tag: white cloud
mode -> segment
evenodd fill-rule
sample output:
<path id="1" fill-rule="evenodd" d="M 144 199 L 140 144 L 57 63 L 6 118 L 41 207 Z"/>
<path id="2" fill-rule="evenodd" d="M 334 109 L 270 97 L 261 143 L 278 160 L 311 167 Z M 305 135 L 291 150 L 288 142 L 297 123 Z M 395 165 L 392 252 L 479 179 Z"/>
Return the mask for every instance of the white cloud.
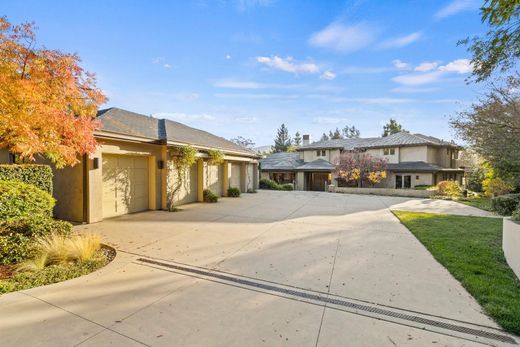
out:
<path id="1" fill-rule="evenodd" d="M 372 27 L 364 23 L 362 23 L 348 26 L 335 22 L 329 25 L 320 31 L 312 34 L 308 41 L 311 46 L 330 49 L 336 51 L 346 53 L 356 51 L 370 45 L 374 40 L 376 36 L 376 30 Z"/>
<path id="2" fill-rule="evenodd" d="M 255 117 L 238 117 L 234 118 L 234 121 L 241 123 L 255 123 L 257 122 L 257 118 Z"/>
<path id="3" fill-rule="evenodd" d="M 336 78 L 336 74 L 334 72 L 330 71 L 326 70 L 328 71 L 323 72 L 320 77 L 322 79 L 328 80 L 332 80 Z"/>
<path id="4" fill-rule="evenodd" d="M 345 124 L 349 122 L 349 119 L 347 118 L 331 117 L 315 117 L 317 118 L 313 118 L 313 122 L 319 124 L 334 124 L 345 123 Z"/>
<path id="5" fill-rule="evenodd" d="M 199 114 L 177 113 L 172 113 L 166 112 L 164 113 L 160 113 L 154 114 L 154 117 L 159 118 L 166 118 L 179 121 L 196 121 L 200 120 L 205 121 L 212 121 L 217 120 L 215 116 L 203 113 Z"/>
<path id="6" fill-rule="evenodd" d="M 230 60 L 232 58 L 231 55 L 227 54 L 225 57 L 226 60 Z"/>
<path id="7" fill-rule="evenodd" d="M 260 83 L 252 81 L 223 80 L 219 80 L 221 81 L 216 81 L 213 85 L 218 88 L 239 89 L 296 89 L 301 88 L 305 86 L 304 84 L 280 84 Z"/>
<path id="8" fill-rule="evenodd" d="M 456 14 L 463 11 L 473 10 L 479 8 L 480 1 L 476 0 L 453 0 L 448 4 L 435 13 L 435 18 L 442 19 Z"/>
<path id="9" fill-rule="evenodd" d="M 319 72 L 319 68 L 316 64 L 312 63 L 296 63 L 292 57 L 282 58 L 278 56 L 274 56 L 270 57 L 261 56 L 256 58 L 256 61 L 272 68 L 296 74 L 301 73 L 309 73 L 313 74 Z"/>
<path id="10" fill-rule="evenodd" d="M 401 70 L 407 70 L 411 69 L 411 65 L 402 61 L 398 59 L 396 59 L 392 61 L 393 66 L 398 69 Z"/>
<path id="11" fill-rule="evenodd" d="M 423 62 L 414 68 L 414 71 L 424 72 L 428 72 L 429 71 L 434 70 L 437 68 L 438 64 L 437 62 Z"/>
<path id="12" fill-rule="evenodd" d="M 169 64 L 167 63 L 162 66 L 165 68 L 170 69 L 173 67 Z"/>
<path id="13" fill-rule="evenodd" d="M 438 67 L 439 71 L 450 72 L 455 72 L 460 74 L 471 73 L 473 70 L 473 66 L 470 60 L 468 59 L 457 59 L 443 66 Z"/>
<path id="14" fill-rule="evenodd" d="M 378 45 L 379 48 L 398 48 L 406 46 L 418 40 L 422 37 L 422 33 L 420 32 L 415 32 L 408 35 L 400 37 L 389 39 L 385 41 Z"/>
<path id="15" fill-rule="evenodd" d="M 392 80 L 400 84 L 411 86 L 416 85 L 420 85 L 432 83 L 437 81 L 442 77 L 442 72 L 438 71 L 433 71 L 435 72 L 431 72 L 420 74 L 409 74 L 393 77 Z"/>

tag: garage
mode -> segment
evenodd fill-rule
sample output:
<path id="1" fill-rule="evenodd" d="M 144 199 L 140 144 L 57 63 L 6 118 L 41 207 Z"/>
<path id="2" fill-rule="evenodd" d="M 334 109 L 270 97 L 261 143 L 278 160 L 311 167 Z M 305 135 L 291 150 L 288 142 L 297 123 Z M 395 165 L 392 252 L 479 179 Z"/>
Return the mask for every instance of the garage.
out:
<path id="1" fill-rule="evenodd" d="M 175 197 L 175 202 L 178 204 L 184 204 L 198 201 L 197 200 L 197 182 L 198 184 L 197 175 L 197 165 L 192 165 L 189 170 L 186 170 L 186 174 L 182 185 Z"/>
<path id="2" fill-rule="evenodd" d="M 229 183 L 231 188 L 232 187 L 241 188 L 241 164 L 239 163 L 231 163 L 231 175 Z"/>
<path id="3" fill-rule="evenodd" d="M 149 181 L 148 156 L 142 156 L 103 154 L 102 173 L 102 193 L 103 197 L 102 206 L 103 211 L 102 214 L 103 218 L 116 216 L 148 210 L 149 204 Z"/>

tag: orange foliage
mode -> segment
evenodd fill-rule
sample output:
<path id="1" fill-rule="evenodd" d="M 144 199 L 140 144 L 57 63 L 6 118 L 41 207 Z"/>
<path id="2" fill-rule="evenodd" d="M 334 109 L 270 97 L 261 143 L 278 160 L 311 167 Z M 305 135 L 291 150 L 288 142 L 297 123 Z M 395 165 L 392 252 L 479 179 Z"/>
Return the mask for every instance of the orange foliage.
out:
<path id="1" fill-rule="evenodd" d="M 41 154 L 60 167 L 77 164 L 79 155 L 91 153 L 95 150 L 96 144 L 93 134 L 100 125 L 95 119 L 98 106 L 106 101 L 106 96 L 97 88 L 94 75 L 85 71 L 79 66 L 80 60 L 76 54 L 69 54 L 43 48 L 35 48 L 34 24 L 11 25 L 4 16 L 0 21 L 0 148 L 6 148 L 23 160 L 34 160 L 35 155 Z"/>

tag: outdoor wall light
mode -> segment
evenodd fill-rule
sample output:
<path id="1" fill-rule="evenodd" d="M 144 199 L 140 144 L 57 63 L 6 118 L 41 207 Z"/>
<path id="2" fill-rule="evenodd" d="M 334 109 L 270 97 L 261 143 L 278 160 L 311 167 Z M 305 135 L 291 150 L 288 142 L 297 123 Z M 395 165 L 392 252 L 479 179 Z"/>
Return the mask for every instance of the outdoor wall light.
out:
<path id="1" fill-rule="evenodd" d="M 157 165 L 159 170 L 162 170 L 164 167 L 164 161 L 162 160 L 158 160 Z"/>
<path id="2" fill-rule="evenodd" d="M 99 159 L 100 158 L 96 157 L 94 158 L 93 159 L 93 169 L 98 169 L 99 167 Z"/>

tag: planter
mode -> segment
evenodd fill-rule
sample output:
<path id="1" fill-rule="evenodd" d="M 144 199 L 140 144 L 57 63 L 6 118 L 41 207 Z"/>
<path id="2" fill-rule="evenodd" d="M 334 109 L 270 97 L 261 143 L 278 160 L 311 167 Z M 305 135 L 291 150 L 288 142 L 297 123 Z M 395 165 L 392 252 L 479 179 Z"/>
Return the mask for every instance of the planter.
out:
<path id="1" fill-rule="evenodd" d="M 329 190 L 337 193 L 354 194 L 378 195 L 387 196 L 399 196 L 403 197 L 424 198 L 430 198 L 436 193 L 433 191 L 424 190 L 404 189 L 380 188 L 367 188 L 345 187 L 335 187 L 332 191 L 329 185 Z"/>
<path id="2" fill-rule="evenodd" d="M 518 278 L 520 278 L 520 223 L 513 221 L 509 218 L 503 218 L 503 243 L 502 245 L 505 257 L 507 262 Z"/>

